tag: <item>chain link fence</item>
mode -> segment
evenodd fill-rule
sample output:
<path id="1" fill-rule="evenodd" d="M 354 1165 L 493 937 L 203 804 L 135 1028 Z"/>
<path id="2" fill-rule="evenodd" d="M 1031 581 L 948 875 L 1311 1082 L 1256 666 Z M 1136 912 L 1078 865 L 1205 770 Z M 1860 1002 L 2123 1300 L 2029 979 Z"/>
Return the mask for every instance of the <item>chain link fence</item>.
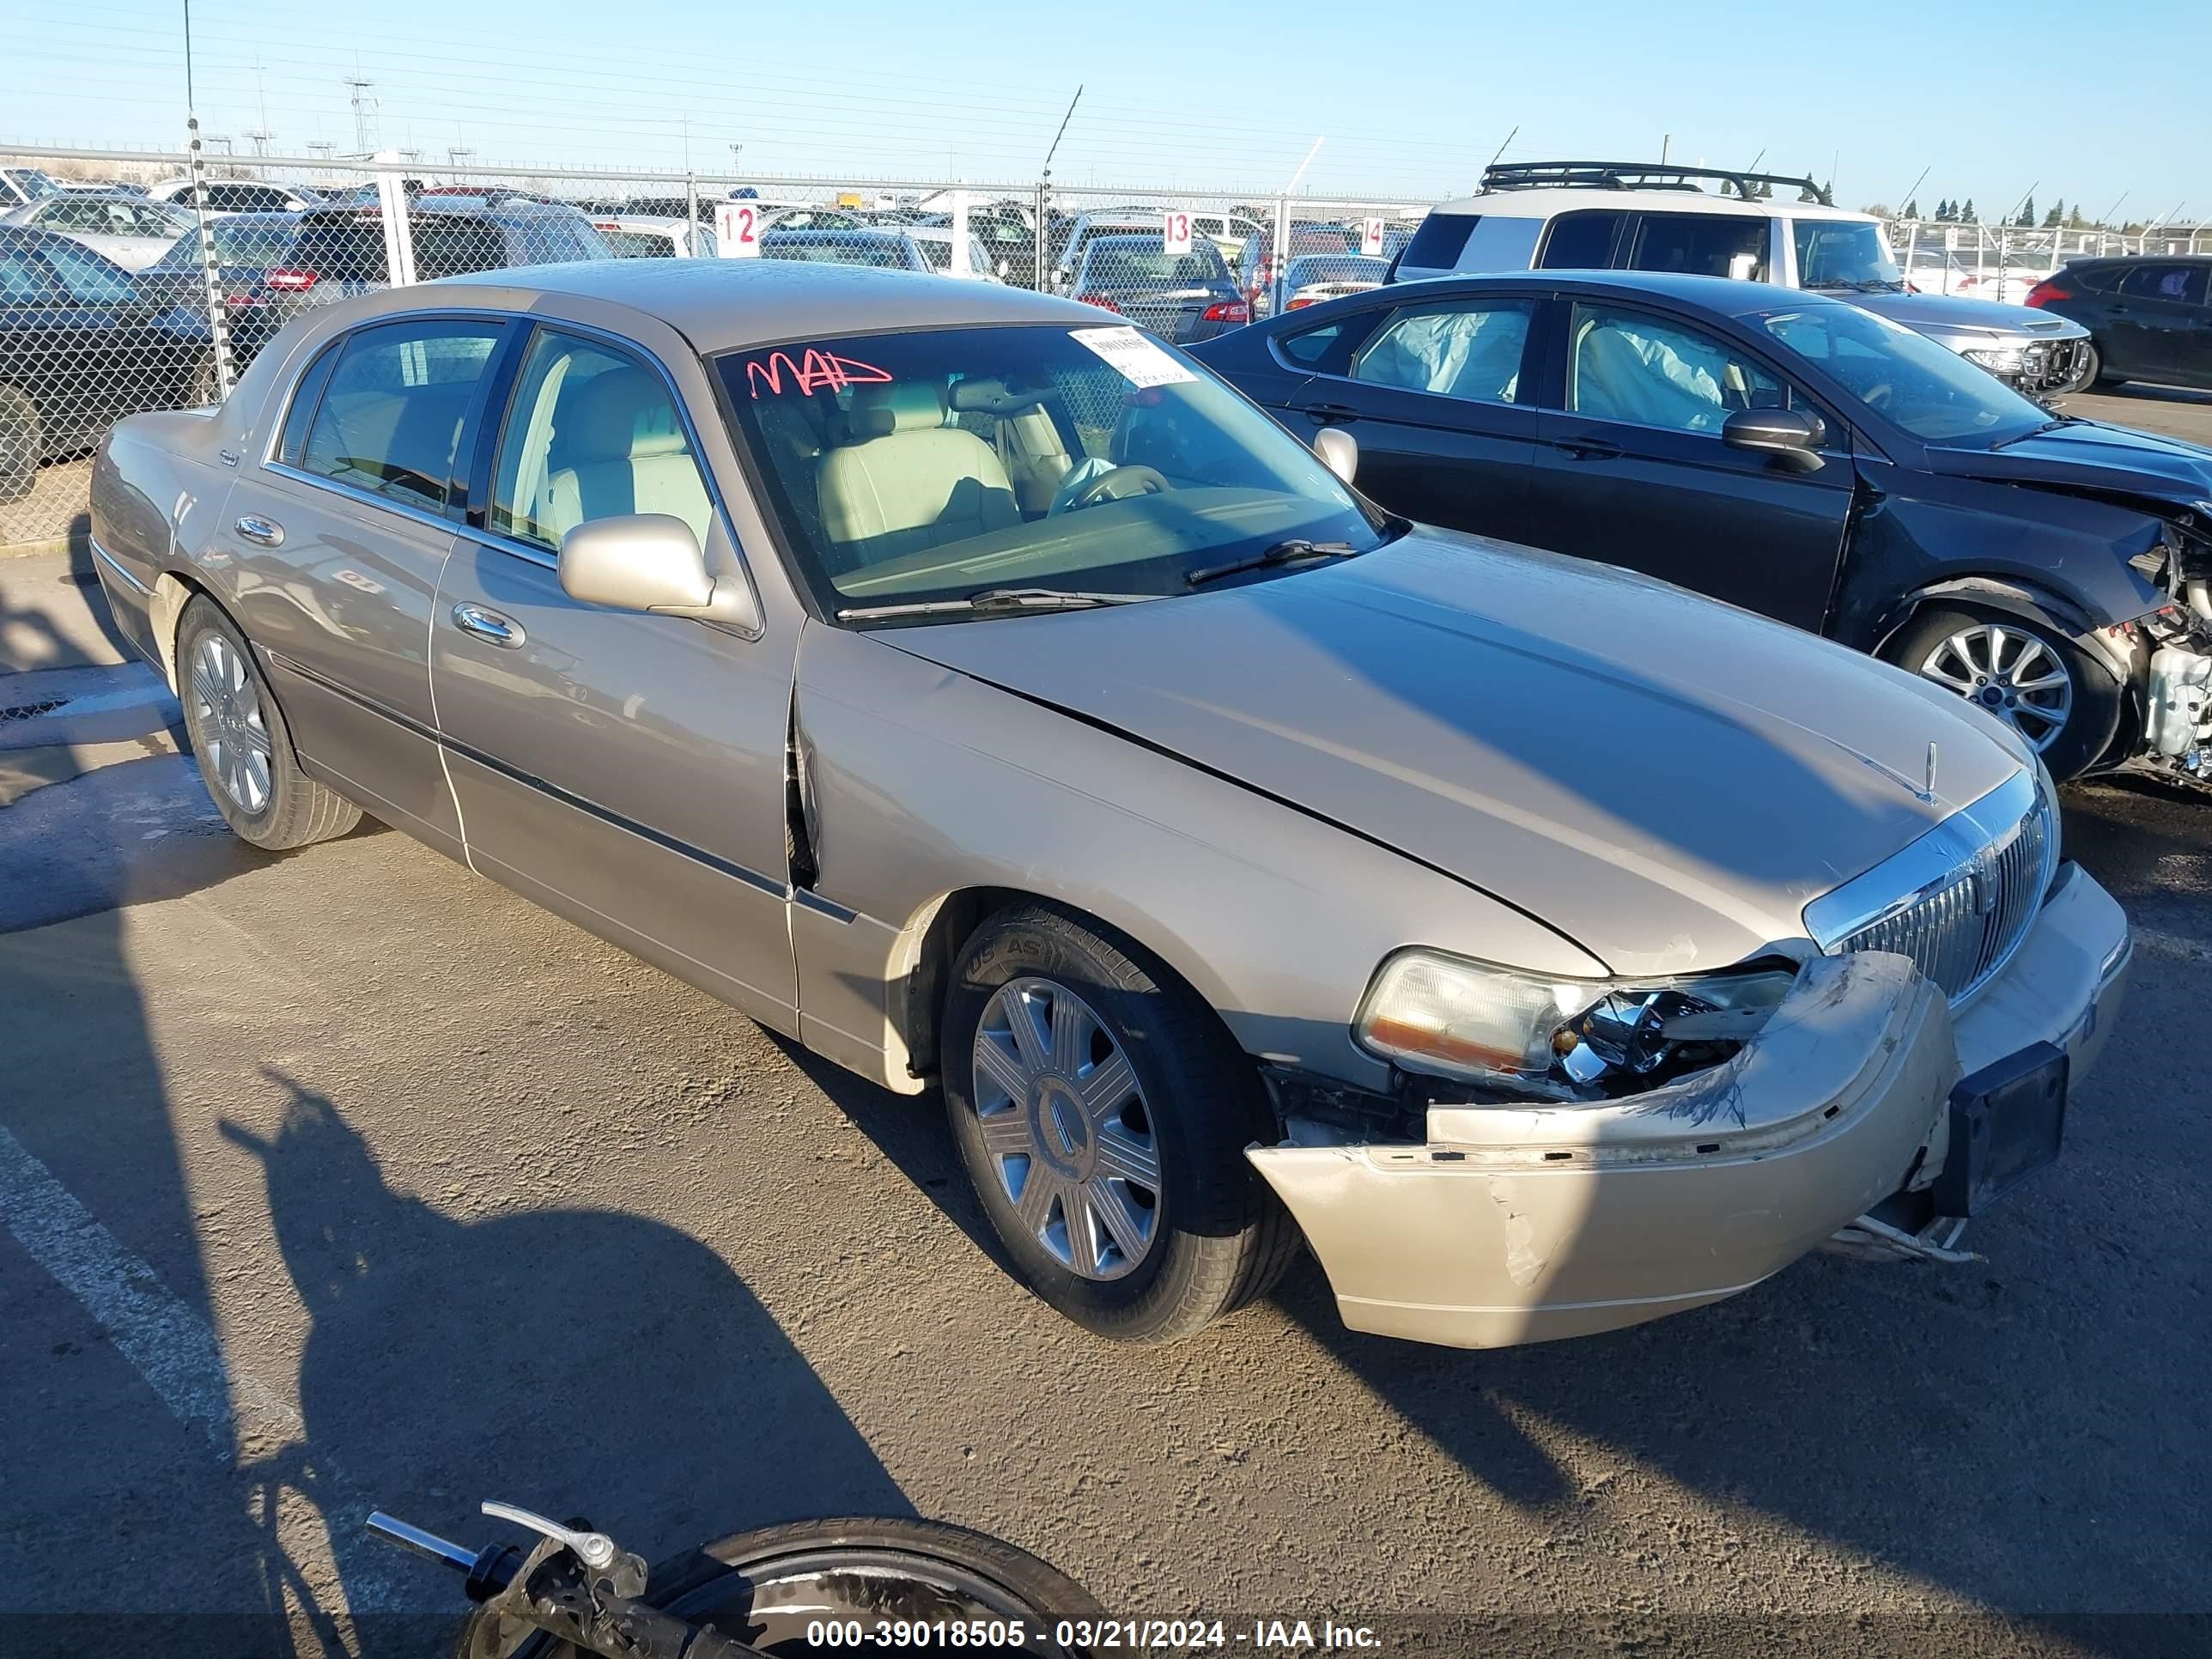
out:
<path id="1" fill-rule="evenodd" d="M 143 410 L 195 408 L 219 401 L 281 326 L 304 310 L 382 287 L 490 269 L 615 258 L 756 258 L 863 266 L 1035 289 L 1079 301 L 1180 344 L 1383 283 L 1430 203 L 981 181 L 793 178 L 480 166 L 458 149 L 441 159 L 410 150 L 364 158 L 212 155 L 193 143 L 179 153 L 44 150 L 0 157 L 0 549 L 82 534 L 93 453 L 117 417 Z M 2154 229 L 2147 234 L 1890 222 L 1899 261 L 1923 290 L 2015 301 L 2067 259 L 2115 252 L 2196 252 L 2212 233 Z"/>

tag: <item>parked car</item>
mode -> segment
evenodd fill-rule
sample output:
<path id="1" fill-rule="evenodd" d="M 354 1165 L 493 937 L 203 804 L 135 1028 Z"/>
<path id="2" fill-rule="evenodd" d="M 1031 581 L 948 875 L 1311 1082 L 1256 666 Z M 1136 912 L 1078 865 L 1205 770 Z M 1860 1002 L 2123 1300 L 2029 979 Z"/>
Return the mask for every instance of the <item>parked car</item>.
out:
<path id="1" fill-rule="evenodd" d="M 1387 279 L 1390 263 L 1384 258 L 1328 253 L 1304 255 L 1291 259 L 1285 267 L 1283 281 L 1285 312 L 1303 309 L 1323 301 L 1380 288 Z"/>
<path id="2" fill-rule="evenodd" d="M 2191 778 L 2212 773 L 2212 452 L 2172 439 L 2051 414 L 1902 325 L 1831 297 L 1707 277 L 1566 272 L 1407 283 L 1312 308 L 1201 349 L 1199 355 L 1304 436 L 1328 429 L 1357 435 L 1365 488 L 1385 507 L 1425 520 L 1632 567 L 1874 653 L 1980 705 L 2014 727 L 2060 779 L 2123 764 Z"/>
<path id="3" fill-rule="evenodd" d="M 591 223 L 618 258 L 716 257 L 719 247 L 712 228 L 693 222 L 680 214 L 674 216 L 637 214 L 594 214 Z"/>
<path id="4" fill-rule="evenodd" d="M 1198 211 L 1191 216 L 1193 233 L 1212 240 L 1223 256 L 1224 262 L 1232 262 L 1239 257 L 1245 243 L 1251 236 L 1261 234 L 1261 227 L 1255 222 L 1239 215 Z"/>
<path id="5" fill-rule="evenodd" d="M 1988 301 L 1912 291 L 1893 258 L 1882 224 L 1872 216 L 1835 208 L 1811 179 L 1729 170 L 1621 163 L 1496 163 L 1486 172 L 1480 194 L 1440 205 L 1422 222 L 1398 261 L 1396 279 L 1548 269 L 1621 269 L 1729 277 L 1830 293 L 1923 333 L 2030 394 L 2066 392 L 2084 384 L 2087 331 L 2062 319 Z"/>
<path id="6" fill-rule="evenodd" d="M 210 219 L 208 231 L 214 242 L 217 287 L 225 307 L 234 368 L 242 369 L 284 319 L 282 312 L 270 304 L 265 273 L 286 256 L 296 234 L 297 213 L 239 213 Z M 133 278 L 143 301 L 204 313 L 208 305 L 199 236 L 195 230 L 182 236 L 161 258 Z"/>
<path id="7" fill-rule="evenodd" d="M 1249 321 L 1249 311 L 1214 245 L 1195 236 L 1188 254 L 1165 253 L 1159 232 L 1147 234 L 1093 237 L 1088 243 L 1072 289 L 1072 297 L 1088 305 L 1121 315 L 1160 337 L 1180 343 L 1208 338 Z"/>
<path id="8" fill-rule="evenodd" d="M 770 259 L 908 270 L 927 274 L 945 274 L 950 271 L 952 244 L 950 232 L 920 226 L 887 227 L 877 226 L 842 229 L 771 229 L 760 235 L 761 257 Z M 971 236 L 968 246 L 970 272 L 978 278 L 996 282 L 982 246 Z"/>
<path id="9" fill-rule="evenodd" d="M 210 215 L 295 213 L 323 204 L 313 192 L 265 181 L 211 178 L 204 185 L 207 208 Z M 187 176 L 160 181 L 147 189 L 146 195 L 151 199 L 190 209 L 195 206 L 191 177 Z"/>
<path id="10" fill-rule="evenodd" d="M 969 233 L 981 245 L 988 270 L 1003 281 L 1026 287 L 1034 286 L 1036 245 L 1029 215 L 1011 203 L 972 204 L 968 215 Z M 951 214 L 934 212 L 915 217 L 916 225 L 950 230 Z"/>
<path id="11" fill-rule="evenodd" d="M 465 272 L 617 257 L 588 219 L 576 210 L 524 200 L 447 198 L 410 200 L 408 215 L 416 276 L 424 281 Z M 385 286 L 391 281 L 380 206 L 314 209 L 299 216 L 293 239 L 279 263 L 265 270 L 257 295 L 283 316 Z"/>
<path id="12" fill-rule="evenodd" d="M 2197 388 L 2212 388 L 2212 255 L 2191 257 L 2148 256 L 2075 260 L 2028 291 L 2025 303 L 2082 325 L 2090 334 L 2089 355 L 2079 383 L 2115 384 L 2130 380 Z"/>
<path id="13" fill-rule="evenodd" d="M 70 238 L 34 229 L 0 226 L 0 504 L 20 500 L 32 489 L 40 462 L 60 459 L 93 447 L 118 416 L 148 409 L 190 408 L 213 402 L 217 392 L 210 332 L 204 316 L 143 297 L 129 273 Z"/>
<path id="14" fill-rule="evenodd" d="M 1065 295 L 1072 290 L 1091 242 L 1101 236 L 1125 237 L 1134 234 L 1151 234 L 1156 240 L 1163 237 L 1164 218 L 1158 210 L 1118 210 L 1083 213 L 1054 225 L 1051 241 L 1054 252 L 1051 278 L 1055 291 Z"/>
<path id="15" fill-rule="evenodd" d="M 1911 1252 L 2058 1153 L 2063 1102 L 2113 1025 L 2130 942 L 2118 905 L 2060 853 L 2051 785 L 2016 734 L 1917 681 L 1795 630 L 1629 574 L 1412 526 L 1380 512 L 1194 360 L 1084 306 L 1012 289 L 750 260 L 582 263 L 365 295 L 294 325 L 212 419 L 143 415 L 115 429 L 91 485 L 93 558 L 121 629 L 172 681 L 216 807 L 252 845 L 298 848 L 375 815 L 719 996 L 823 1057 L 908 1097 L 940 1083 L 959 1152 L 1011 1261 L 1043 1299 L 1097 1333 L 1136 1341 L 1185 1335 L 1267 1289 L 1305 1236 L 1354 1328 L 1468 1346 L 1496 1346 L 1626 1326 L 1733 1295 L 1846 1227 Z"/>
<path id="16" fill-rule="evenodd" d="M 19 206 L 58 193 L 61 188 L 60 183 L 39 168 L 24 166 L 0 167 L 0 209 Z"/>
<path id="17" fill-rule="evenodd" d="M 194 222 L 190 216 L 172 206 L 118 193 L 61 192 L 0 214 L 0 223 L 66 235 L 127 270 L 143 270 L 161 257 Z"/>
<path id="18" fill-rule="evenodd" d="M 1247 301 L 1255 320 L 1273 313 L 1275 255 L 1273 228 L 1249 236 L 1237 260 L 1235 283 Z M 1303 222 L 1291 225 L 1285 257 L 1292 259 L 1311 255 L 1357 256 L 1358 248 L 1358 236 L 1340 225 Z"/>

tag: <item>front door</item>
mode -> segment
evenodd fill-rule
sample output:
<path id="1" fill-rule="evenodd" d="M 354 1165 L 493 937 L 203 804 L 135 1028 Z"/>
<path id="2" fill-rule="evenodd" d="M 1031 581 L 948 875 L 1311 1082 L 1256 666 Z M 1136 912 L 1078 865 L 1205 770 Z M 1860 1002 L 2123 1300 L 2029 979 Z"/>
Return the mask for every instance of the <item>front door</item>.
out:
<path id="1" fill-rule="evenodd" d="M 644 355 L 592 336 L 540 327 L 522 358 L 491 467 L 489 521 L 463 533 L 440 585 L 430 627 L 433 686 L 470 858 L 474 867 L 778 1028 L 794 1030 L 794 973 L 785 910 L 788 883 L 783 777 L 795 639 L 750 638 L 701 621 L 608 609 L 568 598 L 556 573 L 561 536 L 580 523 L 641 512 L 672 514 L 690 525 L 714 570 L 735 568 L 734 541 L 700 468 L 695 440 L 666 379 Z"/>
<path id="2" fill-rule="evenodd" d="M 2207 266 L 2176 261 L 2145 263 L 2128 270 L 2107 303 L 2103 343 L 2106 371 L 2160 381 L 2212 385 L 2212 308 L 2207 307 Z"/>
<path id="3" fill-rule="evenodd" d="M 1289 396 L 1286 424 L 1308 442 L 1325 426 L 1341 426 L 1360 446 L 1357 481 L 1362 491 L 1383 506 L 1420 521 L 1511 540 L 1528 540 L 1525 509 L 1528 472 L 1534 455 L 1538 415 L 1527 401 L 1533 378 L 1522 372 L 1537 299 L 1501 295 L 1439 301 L 1395 308 L 1344 358 L 1322 357 L 1323 370 Z"/>
<path id="4" fill-rule="evenodd" d="M 1728 447 L 1719 434 L 1734 410 L 1810 405 L 1772 371 L 1714 335 L 1684 321 L 1632 307 L 1578 301 L 1569 309 L 1563 408 L 1542 414 L 1530 491 L 1531 541 L 1566 553 L 1634 568 L 1817 632 L 1825 619 L 1854 493 L 1847 433 L 1832 420 L 1825 464 L 1814 471 L 1795 471 L 1777 457 Z"/>

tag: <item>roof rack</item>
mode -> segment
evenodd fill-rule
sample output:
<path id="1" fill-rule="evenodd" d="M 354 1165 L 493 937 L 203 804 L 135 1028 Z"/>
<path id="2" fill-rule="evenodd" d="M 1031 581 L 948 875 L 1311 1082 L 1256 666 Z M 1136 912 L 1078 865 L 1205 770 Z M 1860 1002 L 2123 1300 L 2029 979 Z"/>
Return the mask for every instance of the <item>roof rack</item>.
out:
<path id="1" fill-rule="evenodd" d="M 1699 191 L 1698 180 L 1717 180 L 1733 187 L 1737 197 L 1750 200 L 1753 185 L 1781 186 L 1799 191 L 1799 200 L 1832 207 L 1832 193 L 1808 177 L 1756 173 L 1746 170 L 1629 162 L 1583 161 L 1494 163 L 1486 168 L 1480 189 L 1484 192 L 1546 188 Z"/>

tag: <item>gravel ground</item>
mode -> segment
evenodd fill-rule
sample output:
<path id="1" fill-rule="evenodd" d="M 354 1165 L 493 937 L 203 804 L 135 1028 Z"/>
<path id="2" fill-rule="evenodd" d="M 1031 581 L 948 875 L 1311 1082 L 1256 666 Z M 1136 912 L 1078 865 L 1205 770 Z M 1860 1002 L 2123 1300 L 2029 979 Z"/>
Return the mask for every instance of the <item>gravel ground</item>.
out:
<path id="1" fill-rule="evenodd" d="M 2133 988 L 2100 1069 L 2077 1093 L 2063 1164 L 1969 1236 L 1985 1259 L 1964 1267 L 1878 1267 L 1818 1255 L 1730 1303 L 1617 1335 L 1528 1350 L 1460 1354 L 1346 1334 L 1310 1263 L 1271 1300 L 1187 1346 L 1130 1352 L 1094 1341 L 1028 1298 L 1000 1269 L 934 1103 L 874 1091 L 397 834 L 373 829 L 289 857 L 257 856 L 222 834 L 150 676 L 122 662 L 63 562 L 0 562 L 0 709 L 97 680 L 95 708 L 1 725 L 0 1000 L 0 1536 L 16 1566 L 0 1583 L 0 1651 L 94 1651 L 132 1632 L 172 1652 L 433 1654 L 453 1585 L 429 1565 L 366 1548 L 356 1529 L 372 1505 L 473 1540 L 481 1497 L 592 1516 L 648 1558 L 742 1526 L 833 1511 L 921 1512 L 985 1528 L 1047 1555 L 1124 1615 L 1223 1618 L 1231 1650 L 1255 1617 L 1367 1621 L 1386 1650 L 2183 1654 L 2212 1645 L 2204 1172 L 2212 1067 L 2199 1023 L 2212 993 L 2212 804 L 2130 787 L 2068 791 L 2069 848 L 2123 899 L 2142 931 Z M 2212 428 L 2212 406 L 2159 406 Z"/>

